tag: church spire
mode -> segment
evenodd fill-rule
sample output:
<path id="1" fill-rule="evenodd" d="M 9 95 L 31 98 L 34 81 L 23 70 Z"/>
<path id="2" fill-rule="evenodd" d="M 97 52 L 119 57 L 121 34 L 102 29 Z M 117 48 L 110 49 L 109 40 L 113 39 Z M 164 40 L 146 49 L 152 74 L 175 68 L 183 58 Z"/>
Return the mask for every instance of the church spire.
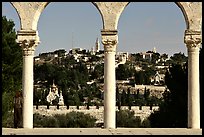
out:
<path id="1" fill-rule="evenodd" d="M 96 47 L 95 46 L 96 52 L 99 52 L 100 48 L 100 45 L 98 37 L 97 37 L 95 45 Z"/>
<path id="2" fill-rule="evenodd" d="M 154 47 L 153 50 L 154 53 L 156 53 L 156 47 Z"/>

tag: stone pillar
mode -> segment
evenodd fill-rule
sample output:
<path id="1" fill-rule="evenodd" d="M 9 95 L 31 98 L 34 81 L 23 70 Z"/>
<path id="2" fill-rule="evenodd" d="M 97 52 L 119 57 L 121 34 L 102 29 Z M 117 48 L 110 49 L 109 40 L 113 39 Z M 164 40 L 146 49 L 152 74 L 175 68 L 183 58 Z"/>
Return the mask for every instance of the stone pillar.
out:
<path id="1" fill-rule="evenodd" d="M 185 33 L 185 37 L 184 41 L 187 47 L 188 51 L 188 128 L 199 129 L 200 127 L 200 95 L 199 74 L 199 53 L 201 42 L 201 32 L 196 31 L 186 30 Z"/>
<path id="2" fill-rule="evenodd" d="M 33 128 L 33 60 L 35 47 L 39 44 L 39 38 L 37 32 L 38 31 L 28 30 L 19 30 L 17 34 L 17 44 L 18 42 L 20 47 L 21 46 L 23 53 L 23 68 L 22 81 L 23 99 L 23 128 Z"/>
<path id="3" fill-rule="evenodd" d="M 104 52 L 105 56 L 104 61 L 104 128 L 115 128 L 116 126 L 116 108 L 115 110 L 116 102 L 116 85 L 115 66 L 115 59 L 116 47 L 118 40 L 117 32 L 116 30 L 112 31 L 108 30 L 103 30 L 101 31 L 102 37 L 102 43 L 104 46 Z"/>

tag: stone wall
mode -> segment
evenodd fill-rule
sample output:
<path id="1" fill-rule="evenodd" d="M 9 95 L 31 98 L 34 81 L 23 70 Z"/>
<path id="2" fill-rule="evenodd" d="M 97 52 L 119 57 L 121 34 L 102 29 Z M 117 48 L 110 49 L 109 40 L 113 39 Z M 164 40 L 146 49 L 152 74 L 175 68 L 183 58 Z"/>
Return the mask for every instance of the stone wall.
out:
<path id="1" fill-rule="evenodd" d="M 78 106 L 69 106 L 69 109 L 67 109 L 67 106 L 59 106 L 59 109 L 57 109 L 57 106 L 49 106 L 49 109 L 47 109 L 47 106 L 43 105 L 42 106 L 38 106 L 38 108 L 37 110 L 35 105 L 33 108 L 33 113 L 38 113 L 42 115 L 50 116 L 56 114 L 65 114 L 74 111 L 78 112 L 82 112 L 86 114 L 89 114 L 95 117 L 96 117 L 97 120 L 96 123 L 103 123 L 103 118 L 104 106 L 99 106 L 97 109 L 97 106 L 89 106 L 89 109 L 87 109 L 87 106 L 79 106 L 78 110 L 77 107 Z M 141 106 L 141 108 L 138 106 L 133 106 L 132 105 L 131 110 L 135 112 L 135 116 L 140 116 L 141 120 L 145 120 L 143 119 L 147 117 L 155 110 L 158 110 L 159 108 L 159 106 L 152 106 L 152 110 L 150 107 L 151 106 Z M 121 106 L 121 110 L 129 109 L 129 107 L 127 106 Z M 116 109 L 118 112 L 118 108 L 116 105 Z"/>

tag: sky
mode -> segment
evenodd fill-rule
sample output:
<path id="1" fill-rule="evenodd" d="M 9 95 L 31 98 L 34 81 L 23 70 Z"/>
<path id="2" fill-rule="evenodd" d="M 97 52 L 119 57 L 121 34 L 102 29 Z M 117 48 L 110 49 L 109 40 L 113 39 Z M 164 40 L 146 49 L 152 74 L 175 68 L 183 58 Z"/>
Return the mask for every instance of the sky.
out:
<path id="1" fill-rule="evenodd" d="M 186 28 L 185 20 L 182 12 L 180 8 L 173 2 L 131 2 L 124 10 L 119 19 L 118 28 L 118 40 L 117 52 L 127 52 L 132 53 L 145 52 L 151 50 L 155 47 L 157 52 L 161 54 L 167 53 L 169 57 L 176 53 L 184 53 L 187 57 L 187 49 L 184 43 L 184 32 Z M 100 48 L 104 49 L 101 43 L 101 34 L 100 32 L 103 26 L 101 16 L 99 12 L 94 5 L 90 2 L 52 2 L 45 8 L 40 17 L 38 23 L 38 31 L 41 43 L 37 46 L 35 52 L 35 56 L 37 56 L 41 53 L 50 52 L 60 49 L 64 49 L 68 52 L 72 48 L 79 47 L 90 51 L 92 47 L 95 46 L 96 39 L 99 38 L 100 42 Z M 2 2 L 2 16 L 6 16 L 8 20 L 9 19 L 13 20 L 15 24 L 15 31 L 20 30 L 20 23 L 19 18 L 16 11 L 9 2 Z"/>

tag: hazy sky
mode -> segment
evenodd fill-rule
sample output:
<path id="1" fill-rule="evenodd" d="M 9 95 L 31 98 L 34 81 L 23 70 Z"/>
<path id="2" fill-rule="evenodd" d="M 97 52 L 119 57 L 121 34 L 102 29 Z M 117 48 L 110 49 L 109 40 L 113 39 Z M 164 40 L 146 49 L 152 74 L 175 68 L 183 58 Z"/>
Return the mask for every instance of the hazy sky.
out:
<path id="1" fill-rule="evenodd" d="M 143 52 L 151 50 L 155 47 L 157 51 L 161 54 L 166 53 L 171 56 L 175 53 L 181 52 L 187 55 L 187 49 L 184 43 L 184 32 L 186 28 L 186 24 L 181 9 L 173 2 L 131 2 L 125 9 L 121 16 L 119 20 L 118 29 L 118 33 L 119 41 L 117 51 L 134 53 Z M 100 14 L 94 5 L 90 2 L 51 2 L 45 9 L 42 13 L 38 22 L 38 31 L 40 38 L 41 43 L 37 47 L 35 53 L 35 57 L 40 53 L 46 52 L 50 52 L 54 51 L 58 49 L 64 49 L 68 51 L 73 47 L 80 47 L 84 49 L 90 50 L 95 44 L 97 36 L 101 42 L 101 37 L 100 32 L 102 28 L 102 20 Z M 2 2 L 2 16 L 6 16 L 8 19 L 12 19 L 16 25 L 14 29 L 19 30 L 20 28 L 19 19 L 15 10 L 9 2 Z M 102 43 L 100 45 L 101 49 L 103 49 Z"/>

